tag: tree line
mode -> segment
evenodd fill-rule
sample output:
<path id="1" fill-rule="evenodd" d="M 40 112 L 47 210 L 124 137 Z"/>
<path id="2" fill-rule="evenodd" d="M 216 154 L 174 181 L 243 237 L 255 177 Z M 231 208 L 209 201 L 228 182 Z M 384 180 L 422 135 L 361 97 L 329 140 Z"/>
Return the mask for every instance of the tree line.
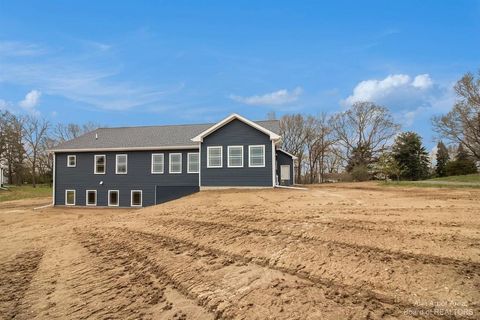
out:
<path id="1" fill-rule="evenodd" d="M 296 181 L 303 183 L 321 183 L 329 180 L 360 181 L 372 179 L 420 180 L 434 176 L 460 175 L 478 172 L 478 166 L 480 162 L 480 71 L 476 78 L 471 72 L 463 76 L 454 87 L 457 99 L 451 111 L 444 115 L 434 117 L 431 122 L 439 140 L 437 147 L 436 162 L 434 166 L 419 134 L 410 131 L 401 132 L 401 125 L 395 122 L 392 114 L 387 108 L 371 102 L 356 102 L 347 110 L 330 115 L 323 113 L 317 116 L 298 114 L 285 115 L 280 120 L 280 128 L 283 139 L 282 146 L 284 150 L 297 156 Z"/>
<path id="2" fill-rule="evenodd" d="M 59 143 L 75 138 L 85 133 L 96 129 L 99 125 L 91 122 L 81 125 L 71 123 L 67 124 L 58 123 L 54 124 L 40 117 L 29 115 L 17 115 L 10 112 L 0 110 L 0 165 L 5 169 L 9 183 L 19 185 L 26 183 L 31 183 L 34 187 L 39 183 L 51 183 L 53 170 L 53 157 L 49 150 Z"/>

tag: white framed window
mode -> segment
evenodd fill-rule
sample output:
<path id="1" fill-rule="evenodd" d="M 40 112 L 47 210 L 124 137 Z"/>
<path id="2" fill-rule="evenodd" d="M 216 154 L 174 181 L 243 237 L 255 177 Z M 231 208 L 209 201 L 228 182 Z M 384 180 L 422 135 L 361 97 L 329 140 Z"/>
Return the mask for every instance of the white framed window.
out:
<path id="1" fill-rule="evenodd" d="M 142 205 L 143 196 L 142 194 L 142 190 L 131 190 L 131 206 L 134 207 L 141 207 Z"/>
<path id="2" fill-rule="evenodd" d="M 222 146 L 210 146 L 208 147 L 207 148 L 207 168 L 222 168 L 223 163 L 222 150 Z"/>
<path id="3" fill-rule="evenodd" d="M 170 153 L 169 156 L 169 173 L 176 174 L 182 173 L 182 154 L 180 153 Z"/>
<path id="4" fill-rule="evenodd" d="M 106 170 L 106 156 L 104 155 L 95 155 L 94 158 L 94 174 L 105 174 Z"/>
<path id="5" fill-rule="evenodd" d="M 243 146 L 228 146 L 227 149 L 228 163 L 228 167 L 230 168 L 243 167 Z"/>
<path id="6" fill-rule="evenodd" d="M 76 155 L 68 155 L 67 158 L 67 167 L 76 167 Z"/>
<path id="7" fill-rule="evenodd" d="M 74 206 L 76 202 L 76 191 L 74 190 L 65 190 L 65 205 Z"/>
<path id="8" fill-rule="evenodd" d="M 158 153 L 160 154 L 152 154 L 151 161 L 151 173 L 154 174 L 163 174 L 164 172 L 164 154 L 162 153 Z"/>
<path id="9" fill-rule="evenodd" d="M 86 205 L 89 206 L 96 206 L 97 204 L 97 190 L 86 190 Z"/>
<path id="10" fill-rule="evenodd" d="M 116 157 L 116 169 L 115 173 L 118 174 L 127 174 L 128 157 L 127 154 L 117 154 Z"/>
<path id="11" fill-rule="evenodd" d="M 265 145 L 250 145 L 249 148 L 249 167 L 265 167 Z"/>
<path id="12" fill-rule="evenodd" d="M 109 190 L 108 193 L 108 206 L 119 206 L 119 190 Z"/>
<path id="13" fill-rule="evenodd" d="M 187 173 L 199 173 L 199 153 L 188 153 L 187 158 Z"/>

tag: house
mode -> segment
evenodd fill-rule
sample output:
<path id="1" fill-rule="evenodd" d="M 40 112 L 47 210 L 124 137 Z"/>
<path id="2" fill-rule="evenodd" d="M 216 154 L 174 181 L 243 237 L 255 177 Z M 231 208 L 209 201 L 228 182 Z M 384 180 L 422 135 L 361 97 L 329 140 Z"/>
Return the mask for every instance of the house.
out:
<path id="1" fill-rule="evenodd" d="M 101 128 L 59 145 L 52 150 L 54 157 L 53 190 L 54 205 L 139 207 L 154 205 L 208 188 L 272 188 L 279 184 L 286 185 L 294 184 L 293 166 L 295 157 L 280 149 L 279 121 L 251 121 L 237 114 L 232 114 L 218 123 L 206 124 L 154 126 L 111 128 Z"/>

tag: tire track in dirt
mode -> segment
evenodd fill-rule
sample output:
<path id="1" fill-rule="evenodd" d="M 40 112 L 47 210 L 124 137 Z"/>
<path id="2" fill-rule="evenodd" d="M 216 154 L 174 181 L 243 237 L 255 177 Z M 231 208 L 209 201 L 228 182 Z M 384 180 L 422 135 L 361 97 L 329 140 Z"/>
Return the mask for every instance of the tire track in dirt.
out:
<path id="1" fill-rule="evenodd" d="M 17 318 L 18 314 L 22 312 L 25 294 L 29 288 L 31 281 L 37 270 L 43 256 L 43 252 L 38 250 L 29 250 L 16 255 L 12 259 L 0 264 L 0 315 L 4 319 L 12 319 Z"/>
<path id="2" fill-rule="evenodd" d="M 421 293 L 424 298 L 436 301 L 443 301 L 448 298 L 452 290 L 478 308 L 476 299 L 478 288 L 480 269 L 478 264 L 446 258 L 398 253 L 393 253 L 387 250 L 380 250 L 340 244 L 308 238 L 290 236 L 273 231 L 255 230 L 244 226 L 236 227 L 226 224 L 203 223 L 196 221 L 181 221 L 181 218 L 164 223 L 168 228 L 157 225 L 149 224 L 149 228 L 160 234 L 175 234 L 175 238 L 196 245 L 204 245 L 203 249 L 210 248 L 226 254 L 234 254 L 254 260 L 286 272 L 322 282 L 331 282 L 361 290 L 367 287 L 373 292 L 382 294 L 379 299 L 385 299 L 384 295 L 395 291 L 399 296 L 395 298 L 406 302 Z M 441 289 L 424 292 L 424 287 L 436 287 Z M 392 298 L 380 301 L 391 302 Z M 208 236 L 215 235 L 215 240 Z"/>
<path id="3" fill-rule="evenodd" d="M 320 285 L 305 277 L 300 277 L 296 274 L 289 274 L 258 261 L 206 248 L 170 237 L 142 232 L 137 232 L 122 228 L 116 228 L 111 231 L 100 229 L 90 235 L 98 244 L 109 243 L 117 247 L 119 251 L 128 252 L 129 258 L 146 261 L 151 266 L 152 271 L 167 275 L 174 286 L 186 294 L 198 300 L 201 305 L 215 312 L 217 318 L 234 319 L 265 319 L 275 315 L 275 319 L 327 319 L 368 318 L 372 319 L 385 318 L 410 318 L 395 306 L 382 302 L 363 292 L 346 291 L 330 284 Z"/>
<path id="4" fill-rule="evenodd" d="M 408 310 L 416 310 L 419 317 L 423 314 L 429 319 L 444 318 L 453 318 L 447 315 L 434 314 L 435 307 L 418 305 L 416 300 L 409 296 L 401 296 L 398 290 L 394 296 L 389 295 L 389 293 L 374 291 L 365 286 L 365 282 L 362 286 L 354 286 L 324 278 L 321 276 L 309 274 L 304 268 L 306 266 L 300 266 L 297 268 L 290 268 L 284 265 L 278 264 L 274 261 L 265 257 L 233 252 L 213 247 L 198 242 L 194 242 L 179 238 L 150 232 L 138 231 L 122 228 L 116 228 L 121 232 L 127 233 L 131 237 L 138 237 L 150 239 L 153 243 L 160 242 L 165 246 L 165 241 L 170 242 L 172 246 L 180 247 L 182 246 L 203 252 L 207 252 L 214 256 L 223 257 L 231 261 L 236 261 L 241 263 L 252 264 L 272 270 L 278 271 L 296 278 L 301 279 L 322 290 L 325 298 L 342 304 L 344 308 L 348 308 L 351 304 L 356 305 L 360 300 L 368 310 L 376 310 L 385 315 L 403 318 Z M 478 313 L 480 310 L 478 304 L 471 302 L 468 306 Z M 461 315 L 457 318 L 462 319 Z M 465 318 L 469 319 L 468 314 Z"/>

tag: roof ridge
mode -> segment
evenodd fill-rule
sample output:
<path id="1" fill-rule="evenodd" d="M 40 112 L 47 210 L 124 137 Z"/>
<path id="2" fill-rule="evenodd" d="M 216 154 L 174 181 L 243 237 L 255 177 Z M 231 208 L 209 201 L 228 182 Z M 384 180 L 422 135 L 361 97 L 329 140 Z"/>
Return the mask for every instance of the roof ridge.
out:
<path id="1" fill-rule="evenodd" d="M 157 125 L 148 125 L 130 126 L 110 127 L 100 127 L 95 130 L 102 129 L 115 129 L 136 128 L 143 128 L 164 127 L 170 127 L 189 126 L 210 125 L 214 125 L 217 123 L 195 123 L 191 124 L 177 124 Z M 273 120 L 255 120 L 252 122 L 267 122 L 280 121 L 275 119 Z"/>

